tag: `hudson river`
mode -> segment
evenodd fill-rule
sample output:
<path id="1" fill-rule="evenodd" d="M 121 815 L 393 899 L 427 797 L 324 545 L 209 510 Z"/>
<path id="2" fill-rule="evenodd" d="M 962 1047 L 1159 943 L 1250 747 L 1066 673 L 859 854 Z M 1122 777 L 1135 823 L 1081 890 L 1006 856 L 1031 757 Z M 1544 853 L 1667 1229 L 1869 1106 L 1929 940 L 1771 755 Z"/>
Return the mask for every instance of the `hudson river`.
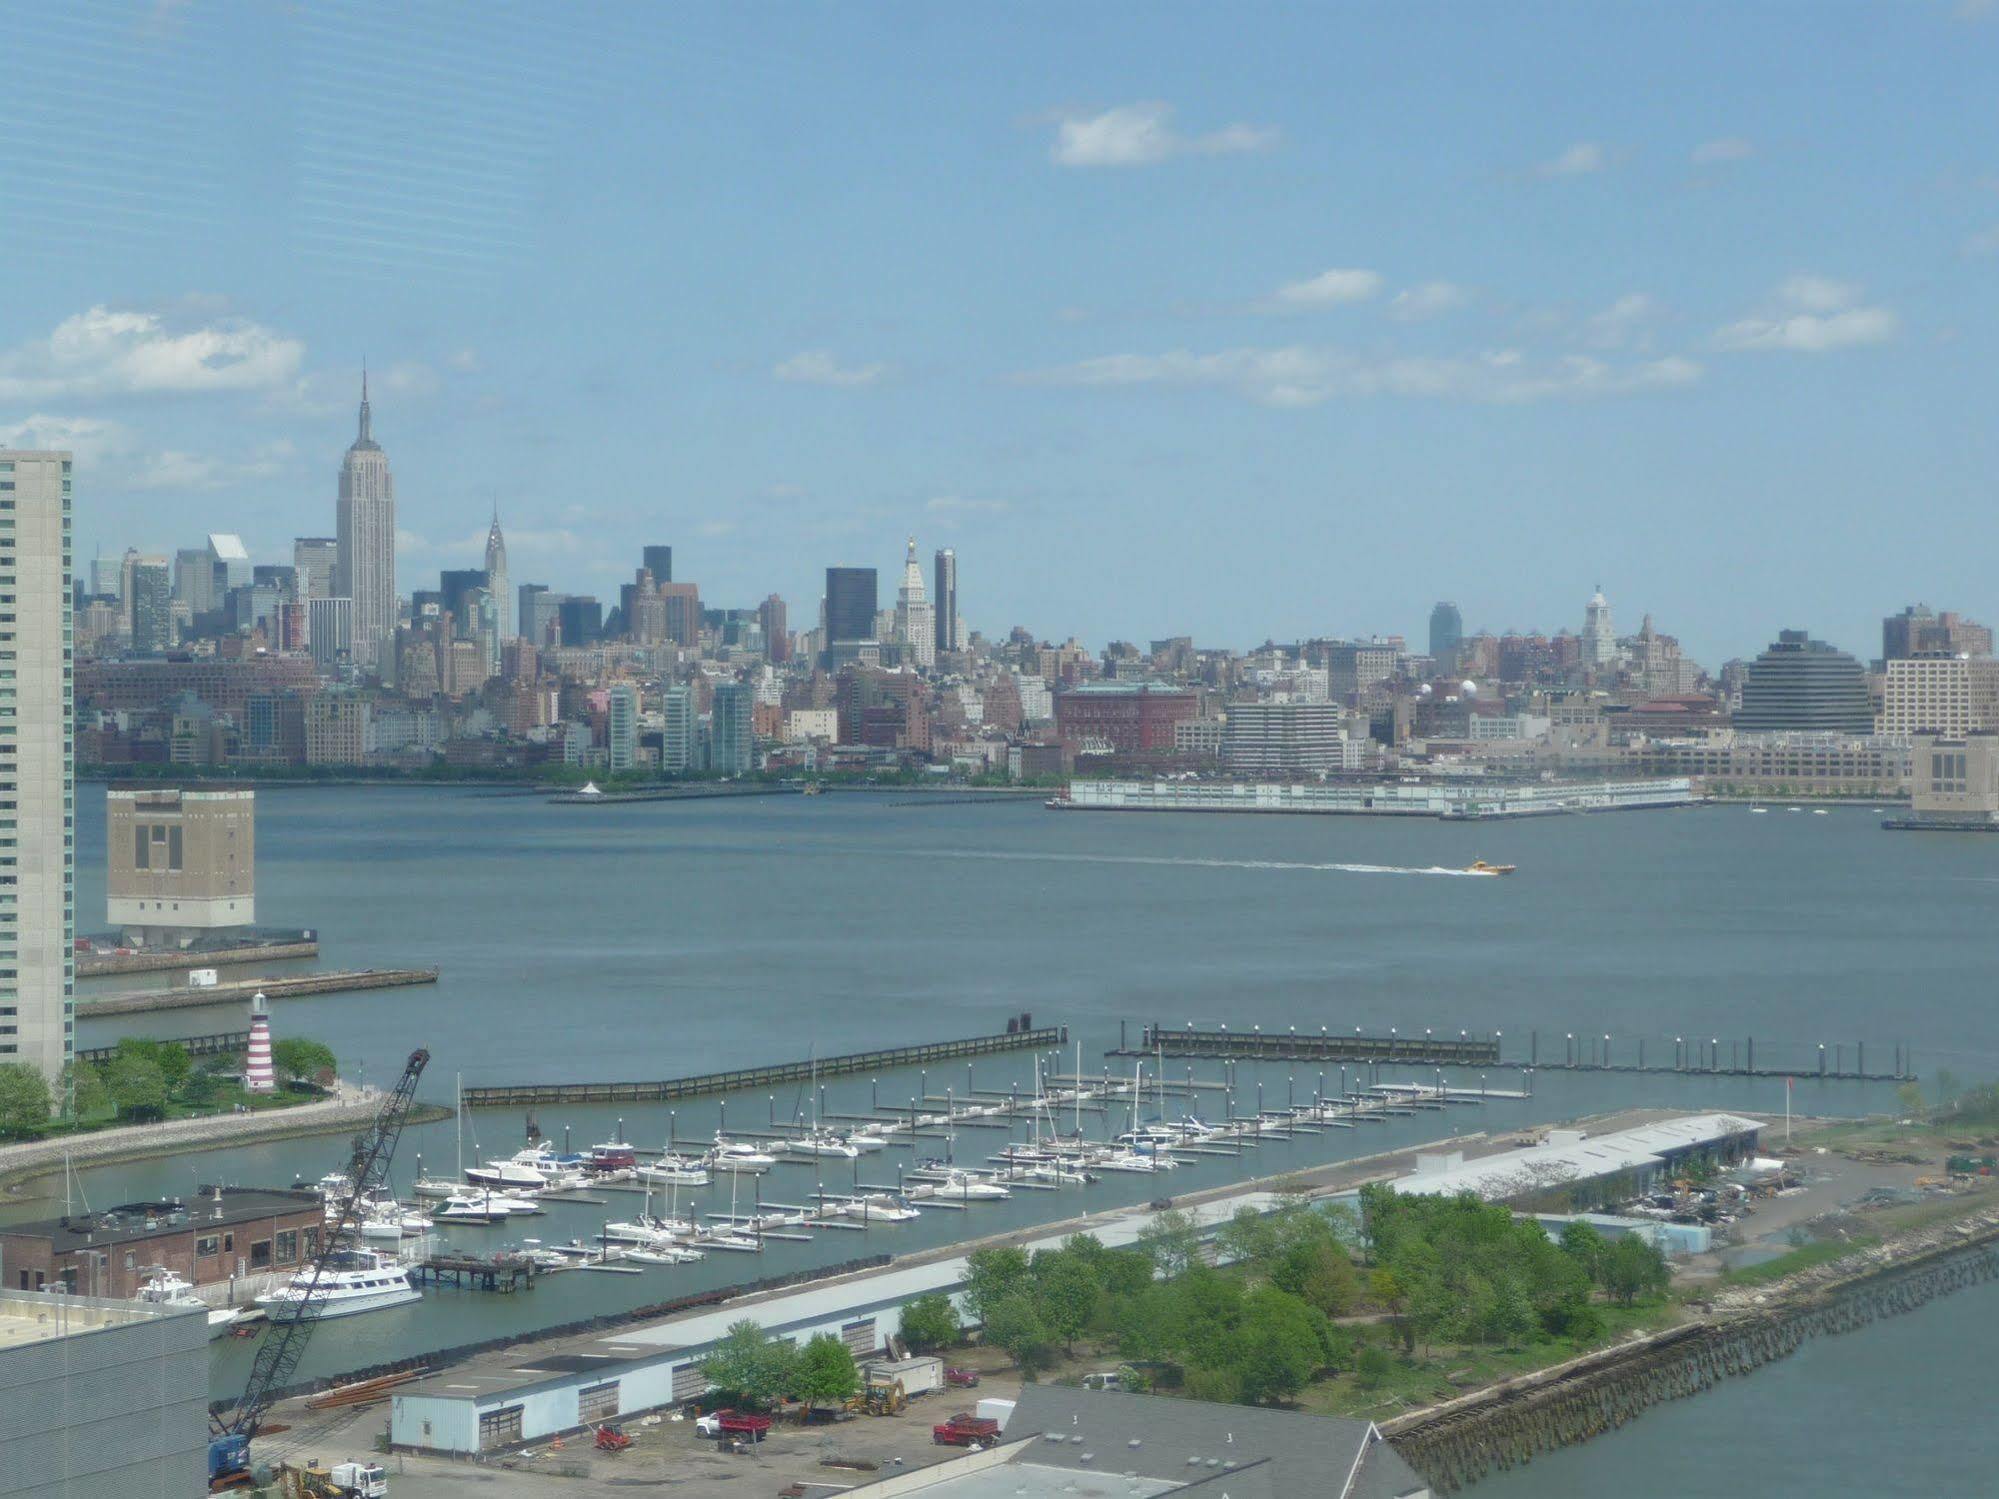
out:
<path id="1" fill-rule="evenodd" d="M 325 967 L 437 965 L 437 987 L 277 1002 L 274 1032 L 320 1038 L 371 1082 L 386 1082 L 416 1044 L 433 1052 L 423 1096 L 448 1104 L 453 1083 L 651 1078 L 1001 1030 L 1010 1013 L 1070 1027 L 1094 1073 L 1125 1021 L 1414 1032 L 1503 1032 L 1506 1055 L 1560 1061 L 1568 1032 L 1668 1060 L 1676 1037 L 1756 1042 L 1758 1064 L 1796 1067 L 1798 1111 L 1849 1114 L 1893 1107 L 1892 1087 L 1814 1081 L 1818 1044 L 1886 1071 L 1903 1041 L 1923 1076 L 1998 1077 L 1999 838 L 1885 833 L 1867 808 L 1751 814 L 1745 806 L 1471 825 L 1350 818 L 1054 814 L 1025 801 L 968 805 L 903 793 L 580 807 L 464 789 L 267 789 L 259 794 L 257 905 L 263 923 L 319 928 Z M 1983 1351 L 1999 1341 L 1999 1291 L 1985 1287 L 1834 1340 L 1703 1397 L 1655 1411 L 1614 1435 L 1480 1485 L 1485 1494 L 1880 1493 L 1979 1488 L 1986 1472 Z M 1133 1177 L 882 1229 L 632 1276 L 561 1275 L 515 1297 L 436 1292 L 420 1306 L 327 1324 L 303 1374 L 654 1301 L 728 1281 L 1151 1197 L 1158 1186 Z M 1177 1172 L 1171 1191 L 1434 1137 L 1638 1105 L 1782 1113 L 1781 1083 L 1661 1076 L 1542 1073 L 1531 1098 L 1301 1139 Z M 337 1137 L 90 1172 L 80 1178 L 92 1205 L 190 1192 L 203 1181 L 280 1185 L 338 1164 Z M 85 786 L 78 803 L 80 927 L 102 927 L 102 791 Z M 607 1209 L 566 1206 L 524 1230 L 459 1230 L 463 1247 L 591 1233 Z M 1317 1089 L 1316 1070 L 1242 1069 L 1238 1109 Z M 454 1166 L 448 1122 L 406 1134 L 395 1177 Z M 541 1127 L 584 1148 L 614 1128 L 610 1111 L 543 1110 Z M 525 1123 L 517 1113 L 482 1111 L 474 1119 L 483 1155 L 512 1151 Z M 143 1017 L 160 1034 L 241 1028 L 240 1009 Z M 732 1127 L 811 1107 L 792 1092 L 729 1102 Z M 974 1085 L 1000 1088 L 1031 1074 L 1029 1059 L 981 1060 Z M 624 1110 L 626 1137 L 656 1143 L 668 1125 L 663 1107 Z M 766 1181 L 766 1198 L 803 1201 L 813 1170 L 791 1166 Z M 865 1106 L 869 1078 L 828 1079 L 829 1109 Z M 697 1100 L 678 1111 L 682 1136 L 713 1132 L 716 1104 Z M 249 1353 L 221 1346 L 215 1393 L 239 1384 Z M 1511 880 L 1455 874 L 1475 857 L 1521 866 Z M 917 1078 L 882 1077 L 881 1102 L 906 1105 Z M 923 1080 L 932 1094 L 965 1084 L 962 1066 Z M 991 1150 L 997 1133 L 957 1142 L 961 1157 Z M 904 1152 L 862 1163 L 879 1180 Z M 47 1213 L 47 1202 L 7 1208 L 10 1219 Z"/>

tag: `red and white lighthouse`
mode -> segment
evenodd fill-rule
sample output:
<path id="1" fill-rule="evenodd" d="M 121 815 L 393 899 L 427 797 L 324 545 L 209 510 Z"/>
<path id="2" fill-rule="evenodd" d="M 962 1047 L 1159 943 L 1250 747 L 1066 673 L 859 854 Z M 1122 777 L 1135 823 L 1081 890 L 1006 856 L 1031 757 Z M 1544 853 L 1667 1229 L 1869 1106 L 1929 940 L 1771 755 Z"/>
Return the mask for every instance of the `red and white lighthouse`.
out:
<path id="1" fill-rule="evenodd" d="M 245 1080 L 246 1090 L 252 1093 L 272 1093 L 276 1091 L 266 997 L 259 992 L 253 998 Z"/>

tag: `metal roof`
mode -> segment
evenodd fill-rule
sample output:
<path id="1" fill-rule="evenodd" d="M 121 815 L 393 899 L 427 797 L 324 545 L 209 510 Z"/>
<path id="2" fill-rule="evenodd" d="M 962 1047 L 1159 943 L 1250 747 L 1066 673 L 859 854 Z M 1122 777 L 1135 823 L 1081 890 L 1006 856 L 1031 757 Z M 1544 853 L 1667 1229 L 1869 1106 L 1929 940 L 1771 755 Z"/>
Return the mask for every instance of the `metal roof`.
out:
<path id="1" fill-rule="evenodd" d="M 1392 1183 L 1395 1191 L 1409 1195 L 1456 1195 L 1465 1191 L 1494 1202 L 1658 1165 L 1665 1157 L 1759 1131 L 1763 1122 L 1743 1116 L 1711 1112 L 1565 1143 L 1546 1143 L 1485 1157 L 1445 1170 L 1409 1175 Z"/>

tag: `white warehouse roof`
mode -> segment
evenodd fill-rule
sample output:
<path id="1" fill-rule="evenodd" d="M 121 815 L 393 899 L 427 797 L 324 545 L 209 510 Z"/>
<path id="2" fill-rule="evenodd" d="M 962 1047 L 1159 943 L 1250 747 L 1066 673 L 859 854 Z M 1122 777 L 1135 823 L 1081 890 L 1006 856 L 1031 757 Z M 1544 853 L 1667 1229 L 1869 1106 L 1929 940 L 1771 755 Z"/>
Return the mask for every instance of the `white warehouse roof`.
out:
<path id="1" fill-rule="evenodd" d="M 1556 1131 L 1548 1142 L 1490 1156 L 1445 1169 L 1403 1177 L 1392 1184 L 1395 1191 L 1410 1195 L 1456 1195 L 1467 1191 L 1487 1201 L 1500 1201 L 1658 1165 L 1665 1156 L 1713 1144 L 1762 1129 L 1761 1121 L 1743 1116 L 1712 1113 L 1674 1119 L 1630 1130 L 1577 1139 Z"/>

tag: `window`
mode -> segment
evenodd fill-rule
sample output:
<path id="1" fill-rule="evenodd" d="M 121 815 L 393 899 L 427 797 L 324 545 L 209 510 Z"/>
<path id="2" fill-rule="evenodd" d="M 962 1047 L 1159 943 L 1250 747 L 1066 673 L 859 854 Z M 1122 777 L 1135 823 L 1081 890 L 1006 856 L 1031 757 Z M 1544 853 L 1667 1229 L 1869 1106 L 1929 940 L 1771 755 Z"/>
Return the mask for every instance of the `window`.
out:
<path id="1" fill-rule="evenodd" d="M 259 1240 L 253 1242 L 250 1247 L 249 1264 L 252 1269 L 268 1268 L 272 1262 L 272 1244 L 270 1240 Z"/>
<path id="2" fill-rule="evenodd" d="M 479 1446 L 482 1451 L 510 1445 L 521 1441 L 523 1406 L 516 1404 L 496 1410 L 481 1412 L 479 1418 Z"/>
<path id="3" fill-rule="evenodd" d="M 591 1424 L 602 1422 L 618 1415 L 620 1408 L 620 1384 L 615 1380 L 580 1389 L 578 1400 L 578 1423 Z"/>
<path id="4" fill-rule="evenodd" d="M 275 1236 L 275 1249 L 277 1262 L 284 1265 L 296 1261 L 298 1250 L 298 1230 L 279 1230 Z"/>
<path id="5" fill-rule="evenodd" d="M 218 1236 L 210 1234 L 198 1237 L 196 1243 L 196 1253 L 198 1257 L 213 1257 L 220 1251 L 220 1241 Z"/>

